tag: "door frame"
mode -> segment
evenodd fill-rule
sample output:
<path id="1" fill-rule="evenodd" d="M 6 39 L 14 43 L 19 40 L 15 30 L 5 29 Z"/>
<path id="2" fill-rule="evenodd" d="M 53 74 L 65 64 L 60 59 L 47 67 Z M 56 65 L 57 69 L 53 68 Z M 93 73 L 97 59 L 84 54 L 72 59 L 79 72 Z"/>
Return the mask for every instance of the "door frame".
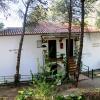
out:
<path id="1" fill-rule="evenodd" d="M 57 41 L 55 40 L 48 40 L 48 54 L 49 58 L 54 59 L 58 58 L 57 57 Z M 49 46 L 49 41 L 55 41 L 55 57 L 50 57 L 50 53 Z M 54 45 L 53 44 L 53 46 L 54 46 Z"/>

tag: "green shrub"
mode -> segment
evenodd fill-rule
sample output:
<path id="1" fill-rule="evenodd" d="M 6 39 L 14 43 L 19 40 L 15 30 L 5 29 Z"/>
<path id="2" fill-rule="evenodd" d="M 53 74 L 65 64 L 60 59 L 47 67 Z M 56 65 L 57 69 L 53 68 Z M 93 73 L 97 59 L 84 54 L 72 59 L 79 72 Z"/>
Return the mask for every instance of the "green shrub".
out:
<path id="1" fill-rule="evenodd" d="M 18 91 L 18 95 L 16 99 L 19 100 L 34 100 L 34 98 L 41 100 L 44 100 L 40 98 L 43 97 L 49 97 L 53 95 L 57 95 L 53 92 L 57 92 L 55 91 L 54 91 L 56 87 L 56 85 L 60 85 L 62 78 L 63 78 L 62 73 L 58 73 L 55 75 L 49 74 L 51 73 L 50 70 L 51 63 L 48 64 L 48 63 L 45 65 L 46 69 L 43 69 L 43 73 L 40 73 L 36 76 L 35 77 L 31 71 L 32 81 L 33 82 L 32 86 L 26 89 L 20 90 L 22 91 Z M 65 97 L 61 97 L 59 96 L 57 100 L 67 100 L 63 98 Z M 61 99 L 62 98 L 64 99 Z"/>
<path id="2" fill-rule="evenodd" d="M 18 95 L 16 99 L 19 100 L 29 100 L 27 99 L 31 100 L 32 99 L 33 100 L 35 100 L 33 98 L 39 99 L 40 100 L 44 100 L 40 98 L 42 97 L 46 97 L 51 96 L 54 90 L 54 85 L 50 83 L 46 82 L 46 78 L 42 73 L 40 76 L 36 77 L 32 74 L 32 79 L 33 83 L 32 87 L 31 87 L 27 89 L 23 89 L 22 91 L 18 91 Z M 32 98 L 30 99 L 28 98 Z"/>
<path id="3" fill-rule="evenodd" d="M 31 88 L 27 88 L 29 89 L 24 89 L 20 91 L 18 91 L 18 97 L 17 95 L 16 100 L 29 100 L 27 99 L 31 97 L 32 99 L 33 96 L 33 89 Z"/>
<path id="4" fill-rule="evenodd" d="M 79 96 L 71 94 L 71 95 L 66 96 L 66 97 L 62 96 L 58 96 L 54 99 L 57 100 L 85 100 L 85 98 L 83 96 L 79 95 Z"/>
<path id="5" fill-rule="evenodd" d="M 58 96 L 54 99 L 57 100 L 65 100 L 67 99 L 63 96 Z"/>

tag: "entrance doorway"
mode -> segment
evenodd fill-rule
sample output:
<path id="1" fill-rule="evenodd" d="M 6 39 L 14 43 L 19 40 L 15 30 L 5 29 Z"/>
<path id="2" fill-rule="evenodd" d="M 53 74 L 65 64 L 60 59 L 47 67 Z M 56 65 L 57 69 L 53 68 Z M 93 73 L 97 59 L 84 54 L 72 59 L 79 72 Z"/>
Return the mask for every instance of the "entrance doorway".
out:
<path id="1" fill-rule="evenodd" d="M 49 58 L 56 58 L 56 40 L 49 40 L 48 42 L 48 46 Z"/>

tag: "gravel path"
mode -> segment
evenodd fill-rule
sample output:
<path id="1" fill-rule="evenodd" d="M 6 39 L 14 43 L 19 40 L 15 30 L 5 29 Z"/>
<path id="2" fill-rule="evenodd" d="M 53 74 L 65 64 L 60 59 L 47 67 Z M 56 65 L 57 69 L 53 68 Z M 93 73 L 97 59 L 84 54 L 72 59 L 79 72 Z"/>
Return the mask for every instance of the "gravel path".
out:
<path id="1" fill-rule="evenodd" d="M 94 78 L 93 80 L 91 79 L 83 80 L 79 82 L 78 88 L 100 88 L 100 78 Z"/>

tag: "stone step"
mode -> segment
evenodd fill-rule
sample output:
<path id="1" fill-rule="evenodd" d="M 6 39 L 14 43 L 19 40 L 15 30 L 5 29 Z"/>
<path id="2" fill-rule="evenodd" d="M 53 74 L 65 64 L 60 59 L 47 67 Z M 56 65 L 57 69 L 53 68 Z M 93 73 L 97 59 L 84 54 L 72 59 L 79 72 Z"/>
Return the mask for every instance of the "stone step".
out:
<path id="1" fill-rule="evenodd" d="M 76 62 L 75 62 L 73 57 L 71 57 L 71 59 L 70 57 L 68 61 L 69 67 L 69 73 L 70 75 L 74 75 L 75 71 L 76 73 L 77 67 Z"/>
<path id="2" fill-rule="evenodd" d="M 69 67 L 77 67 L 77 65 L 75 64 L 69 64 Z"/>

